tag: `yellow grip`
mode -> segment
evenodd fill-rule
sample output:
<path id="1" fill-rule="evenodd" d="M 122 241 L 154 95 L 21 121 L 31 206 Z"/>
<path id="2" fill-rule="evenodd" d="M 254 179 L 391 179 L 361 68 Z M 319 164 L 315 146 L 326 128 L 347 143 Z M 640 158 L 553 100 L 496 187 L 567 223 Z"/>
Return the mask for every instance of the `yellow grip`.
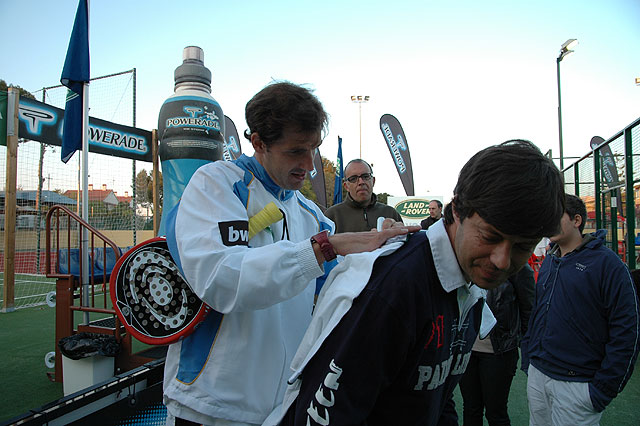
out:
<path id="1" fill-rule="evenodd" d="M 275 204 L 274 202 L 270 202 L 259 212 L 253 216 L 249 220 L 249 233 L 248 237 L 250 239 L 258 233 L 270 225 L 282 219 L 283 215 L 279 208 Z"/>

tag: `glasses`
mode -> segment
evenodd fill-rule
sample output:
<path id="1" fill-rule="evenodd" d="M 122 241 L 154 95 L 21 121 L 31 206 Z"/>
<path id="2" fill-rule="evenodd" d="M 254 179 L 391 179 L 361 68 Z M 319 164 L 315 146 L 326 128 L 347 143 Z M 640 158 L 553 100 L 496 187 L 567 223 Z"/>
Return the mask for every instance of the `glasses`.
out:
<path id="1" fill-rule="evenodd" d="M 373 174 L 369 173 L 363 173 L 365 174 L 358 175 L 354 175 L 347 178 L 345 180 L 351 183 L 355 183 L 359 180 L 357 179 L 362 179 L 364 182 L 369 181 L 373 178 Z"/>

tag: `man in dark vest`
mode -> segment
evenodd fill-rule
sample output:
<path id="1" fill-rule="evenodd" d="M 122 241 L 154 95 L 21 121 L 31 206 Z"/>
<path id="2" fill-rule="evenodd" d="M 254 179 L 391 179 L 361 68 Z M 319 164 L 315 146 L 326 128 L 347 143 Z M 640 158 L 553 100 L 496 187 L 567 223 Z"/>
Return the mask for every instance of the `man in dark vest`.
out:
<path id="1" fill-rule="evenodd" d="M 347 164 L 344 170 L 345 178 L 343 184 L 347 194 L 343 202 L 328 208 L 324 214 L 336 224 L 336 233 L 366 231 L 376 228 L 378 217 L 390 218 L 402 223 L 401 215 L 392 207 L 377 201 L 377 197 L 373 192 L 375 181 L 371 166 L 363 159 L 354 159 Z"/>
<path id="2" fill-rule="evenodd" d="M 426 230 L 433 224 L 442 218 L 442 210 L 443 206 L 441 201 L 437 200 L 431 200 L 429 204 L 429 217 L 422 220 L 420 224 L 422 228 Z"/>

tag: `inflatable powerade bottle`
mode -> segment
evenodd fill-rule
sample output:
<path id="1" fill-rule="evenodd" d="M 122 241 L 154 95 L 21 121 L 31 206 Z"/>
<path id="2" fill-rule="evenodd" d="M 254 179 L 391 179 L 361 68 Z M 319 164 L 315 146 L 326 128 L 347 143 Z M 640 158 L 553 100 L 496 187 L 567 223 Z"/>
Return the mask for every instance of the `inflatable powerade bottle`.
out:
<path id="1" fill-rule="evenodd" d="M 178 202 L 193 173 L 204 164 L 222 159 L 224 143 L 224 116 L 221 107 L 211 95 L 211 71 L 204 66 L 204 53 L 200 47 L 188 46 L 183 50 L 183 64 L 176 68 L 174 75 L 175 79 L 174 94 L 165 101 L 161 108 L 158 119 L 159 151 L 163 176 L 163 212 L 158 235 L 166 235 L 166 215 Z"/>

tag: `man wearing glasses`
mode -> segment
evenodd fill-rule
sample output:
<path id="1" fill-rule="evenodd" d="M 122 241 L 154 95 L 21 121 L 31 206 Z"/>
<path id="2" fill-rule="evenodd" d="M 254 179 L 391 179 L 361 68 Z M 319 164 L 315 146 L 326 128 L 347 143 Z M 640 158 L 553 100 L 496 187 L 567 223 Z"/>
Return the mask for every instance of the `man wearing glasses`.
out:
<path id="1" fill-rule="evenodd" d="M 337 233 L 367 231 L 375 228 L 379 217 L 390 218 L 402 223 L 401 215 L 392 207 L 379 202 L 373 191 L 375 180 L 371 166 L 363 159 L 354 159 L 347 164 L 344 171 L 345 178 L 343 184 L 347 194 L 342 203 L 330 207 L 325 213 L 335 224 Z"/>

